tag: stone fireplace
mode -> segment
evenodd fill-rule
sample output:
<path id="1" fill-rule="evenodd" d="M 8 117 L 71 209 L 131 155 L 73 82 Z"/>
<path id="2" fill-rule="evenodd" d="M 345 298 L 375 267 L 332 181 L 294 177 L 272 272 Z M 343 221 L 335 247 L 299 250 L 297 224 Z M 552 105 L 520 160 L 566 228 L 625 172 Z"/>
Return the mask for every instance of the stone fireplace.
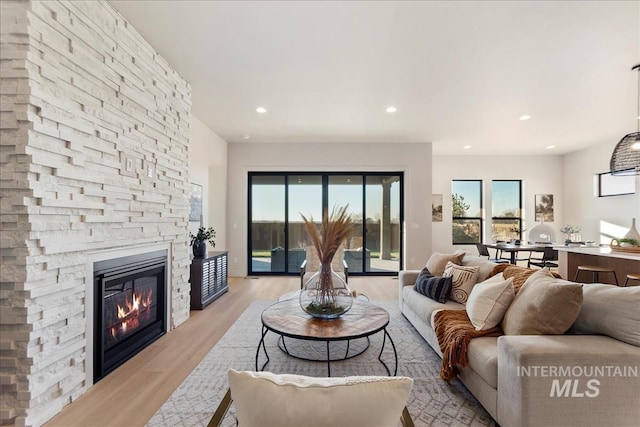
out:
<path id="1" fill-rule="evenodd" d="M 105 1 L 68 2 L 0 1 L 2 65 L 2 104 L 0 168 L 1 221 L 0 318 L 0 425 L 40 426 L 88 390 L 94 380 L 125 361 L 120 345 L 129 343 L 131 329 L 152 330 L 154 337 L 142 336 L 143 343 L 181 324 L 189 317 L 189 265 L 188 214 L 191 101 L 190 85 Z M 105 261 L 151 253 L 165 250 L 165 283 L 160 272 L 152 279 L 134 278 L 118 284 L 110 279 L 118 275 L 117 267 Z M 94 268 L 108 272 L 98 280 L 107 287 L 95 291 Z M 93 329 L 96 312 L 101 311 L 101 319 L 107 322 L 96 335 Z M 116 307 L 94 309 L 96 296 Z M 113 359 L 96 362 L 95 348 Z M 149 291 L 163 298 L 149 303 Z M 118 306 L 126 319 L 118 322 Z M 113 339 L 104 339 L 113 330 Z"/>

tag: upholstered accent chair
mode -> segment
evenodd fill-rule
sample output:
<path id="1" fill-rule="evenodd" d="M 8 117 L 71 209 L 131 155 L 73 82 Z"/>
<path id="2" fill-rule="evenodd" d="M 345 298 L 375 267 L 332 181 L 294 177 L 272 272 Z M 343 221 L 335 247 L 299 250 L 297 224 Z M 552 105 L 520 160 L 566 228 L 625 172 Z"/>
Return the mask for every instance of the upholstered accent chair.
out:
<path id="1" fill-rule="evenodd" d="M 406 406 L 414 381 L 407 377 L 359 376 L 322 378 L 265 372 L 237 371 L 230 369 L 228 373 L 230 387 L 215 412 L 208 426 L 213 427 L 220 426 L 233 402 L 238 425 L 248 427 L 276 426 L 280 427 L 295 426 L 322 427 L 368 425 L 396 425 L 399 419 L 403 427 L 415 427 Z"/>
<path id="2" fill-rule="evenodd" d="M 320 270 L 320 261 L 314 246 L 308 246 L 306 249 L 306 258 L 300 266 L 300 278 L 301 282 L 300 285 L 301 289 L 306 281 L 315 273 Z M 338 249 L 332 261 L 333 270 L 338 274 L 348 283 L 348 266 L 344 258 L 344 247 L 341 245 Z"/>

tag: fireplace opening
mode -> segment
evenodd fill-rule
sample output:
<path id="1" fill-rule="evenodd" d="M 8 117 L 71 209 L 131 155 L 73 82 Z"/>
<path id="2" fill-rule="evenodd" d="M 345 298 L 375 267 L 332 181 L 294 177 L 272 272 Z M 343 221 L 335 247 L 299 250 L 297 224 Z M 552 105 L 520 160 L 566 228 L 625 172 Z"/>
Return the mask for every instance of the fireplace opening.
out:
<path id="1" fill-rule="evenodd" d="M 102 261 L 94 263 L 94 281 L 95 291 L 94 314 L 94 384 L 164 334 L 166 327 L 166 306 L 165 283 L 167 251 L 162 250 L 143 254 Z"/>

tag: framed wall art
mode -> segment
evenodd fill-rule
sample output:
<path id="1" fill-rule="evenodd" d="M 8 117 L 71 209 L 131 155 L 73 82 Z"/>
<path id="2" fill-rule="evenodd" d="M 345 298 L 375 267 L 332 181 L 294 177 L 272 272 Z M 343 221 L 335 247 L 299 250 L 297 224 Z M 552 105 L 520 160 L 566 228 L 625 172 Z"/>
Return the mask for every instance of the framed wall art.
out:
<path id="1" fill-rule="evenodd" d="M 542 221 L 547 222 L 554 222 L 554 194 L 535 194 L 535 221 L 538 222 Z"/>
<path id="2" fill-rule="evenodd" d="M 442 222 L 443 218 L 443 194 L 432 194 L 432 222 Z"/>

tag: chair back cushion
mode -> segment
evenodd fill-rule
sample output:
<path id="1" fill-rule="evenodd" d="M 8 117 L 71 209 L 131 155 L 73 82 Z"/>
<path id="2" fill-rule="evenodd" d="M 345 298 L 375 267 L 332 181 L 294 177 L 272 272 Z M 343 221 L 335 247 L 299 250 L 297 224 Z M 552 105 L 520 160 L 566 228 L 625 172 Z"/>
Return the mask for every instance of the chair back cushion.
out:
<path id="1" fill-rule="evenodd" d="M 306 271 L 309 272 L 314 273 L 320 270 L 320 261 L 314 246 L 306 246 Z M 332 267 L 335 272 L 343 272 L 344 270 L 343 262 L 344 256 L 344 246 L 340 245 L 337 250 L 333 258 L 331 263 Z"/>
<path id="2" fill-rule="evenodd" d="M 229 383 L 239 425 L 245 427 L 284 426 L 326 427 L 341 426 L 397 426 L 407 401 L 414 381 L 407 377 L 385 377 L 357 376 L 322 378 L 264 372 L 236 371 L 232 369 L 228 371 Z"/>

